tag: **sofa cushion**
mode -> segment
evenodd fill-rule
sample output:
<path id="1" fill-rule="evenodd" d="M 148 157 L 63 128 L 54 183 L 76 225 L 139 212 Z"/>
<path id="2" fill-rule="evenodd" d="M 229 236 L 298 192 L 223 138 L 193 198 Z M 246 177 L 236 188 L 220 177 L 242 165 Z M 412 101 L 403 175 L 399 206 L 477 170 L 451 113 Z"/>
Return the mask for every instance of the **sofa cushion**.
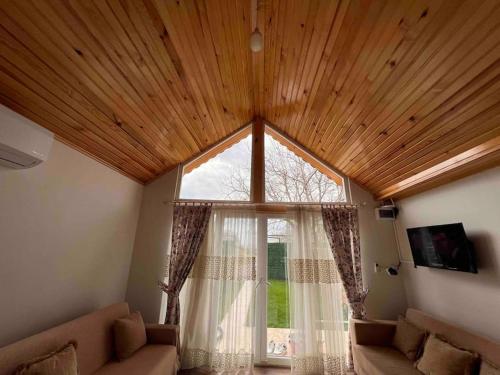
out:
<path id="1" fill-rule="evenodd" d="M 421 375 L 421 373 L 415 369 L 413 363 L 407 359 L 407 357 L 395 348 L 383 346 L 376 346 L 354 345 L 353 348 L 353 353 L 356 366 L 357 372 L 362 374 L 379 375 Z"/>
<path id="2" fill-rule="evenodd" d="M 113 334 L 112 327 L 115 320 L 129 314 L 129 309 L 127 303 L 119 303 L 94 312 L 22 340 L 10 345 L 0 348 L 0 375 L 11 375 L 20 364 L 25 363 L 34 358 L 56 350 L 71 341 L 75 341 L 79 344 L 76 350 L 78 366 L 81 375 L 88 375 L 92 374 L 113 358 Z"/>
<path id="3" fill-rule="evenodd" d="M 386 346 L 392 346 L 392 343 L 396 328 L 397 323 L 393 321 L 368 321 L 356 319 L 350 319 L 349 323 L 352 340 L 353 343 L 361 345 Z"/>
<path id="4" fill-rule="evenodd" d="M 484 360 L 483 360 L 481 364 L 480 372 L 479 375 L 500 375 L 500 369 L 495 366 Z"/>
<path id="5" fill-rule="evenodd" d="M 34 359 L 28 363 L 20 366 L 13 375 L 52 375 L 56 374 L 61 375 L 78 375 L 77 360 L 75 347 L 75 343 L 69 343 L 58 350 Z"/>
<path id="6" fill-rule="evenodd" d="M 431 333 L 445 337 L 447 341 L 461 348 L 477 353 L 484 359 L 500 368 L 500 342 L 496 342 L 490 339 L 475 334 L 464 329 L 451 324 L 433 317 L 421 311 L 409 308 L 406 313 L 406 319 L 415 325 Z"/>
<path id="7" fill-rule="evenodd" d="M 396 331 L 392 342 L 393 346 L 404 354 L 407 358 L 413 362 L 416 360 L 426 334 L 425 330 L 423 330 L 409 322 L 405 318 L 400 316 L 396 327 Z"/>
<path id="8" fill-rule="evenodd" d="M 421 358 L 417 363 L 417 369 L 427 375 L 441 374 L 452 375 L 471 375 L 477 361 L 478 356 L 474 353 L 454 347 L 454 346 L 440 339 L 434 335 L 430 335 L 425 345 L 423 354 Z"/>
<path id="9" fill-rule="evenodd" d="M 116 354 L 119 360 L 123 360 L 130 357 L 135 352 L 147 343 L 146 331 L 144 323 L 140 312 L 134 312 L 127 316 L 116 320 L 113 325 L 115 349 Z"/>
<path id="10" fill-rule="evenodd" d="M 146 345 L 133 354 L 131 357 L 120 362 L 110 362 L 96 372 L 95 375 L 172 375 L 176 374 L 177 366 L 177 354 L 175 346 L 165 345 Z"/>

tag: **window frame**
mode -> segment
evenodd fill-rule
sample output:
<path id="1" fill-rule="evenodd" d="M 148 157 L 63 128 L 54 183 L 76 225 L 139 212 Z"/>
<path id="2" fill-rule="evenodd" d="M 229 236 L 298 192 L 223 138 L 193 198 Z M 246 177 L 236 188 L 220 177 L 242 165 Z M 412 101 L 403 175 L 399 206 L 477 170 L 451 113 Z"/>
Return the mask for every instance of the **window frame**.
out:
<path id="1" fill-rule="evenodd" d="M 272 206 L 279 210 L 282 206 L 293 205 L 344 204 L 352 203 L 349 178 L 302 146 L 272 125 L 260 118 L 256 118 L 212 147 L 179 165 L 175 196 L 175 201 L 194 202 L 208 202 L 234 204 L 258 204 Z M 266 133 L 293 153 L 304 160 L 339 185 L 343 186 L 346 201 L 326 202 L 290 202 L 266 201 L 265 192 L 265 137 Z M 182 199 L 180 195 L 183 176 L 239 142 L 250 134 L 252 135 L 250 186 L 250 199 L 246 200 Z"/>

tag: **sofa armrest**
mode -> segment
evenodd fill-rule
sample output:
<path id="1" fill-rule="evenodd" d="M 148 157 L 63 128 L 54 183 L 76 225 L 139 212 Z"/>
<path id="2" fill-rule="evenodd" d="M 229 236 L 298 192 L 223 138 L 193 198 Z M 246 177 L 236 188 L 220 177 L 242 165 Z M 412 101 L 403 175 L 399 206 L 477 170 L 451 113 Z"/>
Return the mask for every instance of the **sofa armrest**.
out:
<path id="1" fill-rule="evenodd" d="M 146 333 L 148 345 L 149 344 L 172 345 L 177 347 L 177 352 L 179 353 L 180 346 L 179 339 L 179 326 L 175 325 L 161 324 L 146 324 Z"/>
<path id="2" fill-rule="evenodd" d="M 395 331 L 397 322 L 393 321 L 367 321 L 351 319 L 350 323 L 351 333 L 351 339 L 353 344 L 362 345 L 391 346 Z"/>

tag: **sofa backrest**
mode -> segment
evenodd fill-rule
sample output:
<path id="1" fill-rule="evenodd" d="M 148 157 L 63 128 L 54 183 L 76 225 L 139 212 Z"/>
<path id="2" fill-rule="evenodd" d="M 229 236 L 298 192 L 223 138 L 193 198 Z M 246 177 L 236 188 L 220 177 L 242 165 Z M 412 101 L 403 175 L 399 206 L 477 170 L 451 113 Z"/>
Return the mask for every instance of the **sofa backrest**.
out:
<path id="1" fill-rule="evenodd" d="M 129 308 L 127 303 L 118 303 L 94 312 L 53 328 L 4 347 L 0 349 L 0 375 L 11 375 L 18 366 L 29 361 L 34 358 L 58 349 L 73 339 L 77 343 L 77 356 L 80 375 L 90 375 L 112 359 L 113 353 L 113 340 L 112 327 L 114 320 L 129 315 Z"/>
<path id="2" fill-rule="evenodd" d="M 463 329 L 435 318 L 425 313 L 418 310 L 409 308 L 406 313 L 406 318 L 415 325 L 424 329 L 429 332 L 443 336 L 451 343 L 458 347 L 472 351 L 477 353 L 487 360 L 500 367 L 500 344 L 481 336 L 474 334 Z"/>

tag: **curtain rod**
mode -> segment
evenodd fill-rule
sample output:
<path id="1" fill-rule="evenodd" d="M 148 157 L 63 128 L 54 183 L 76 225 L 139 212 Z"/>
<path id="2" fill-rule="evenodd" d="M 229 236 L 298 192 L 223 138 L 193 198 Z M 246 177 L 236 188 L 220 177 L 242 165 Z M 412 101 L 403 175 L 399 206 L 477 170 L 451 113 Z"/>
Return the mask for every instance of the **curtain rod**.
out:
<path id="1" fill-rule="evenodd" d="M 360 205 L 351 203 L 335 202 L 326 203 L 298 202 L 269 202 L 259 203 L 244 201 L 229 201 L 207 200 L 185 199 L 186 200 L 181 200 L 165 201 L 164 204 L 184 204 L 188 205 L 190 204 L 194 205 L 199 204 L 207 204 L 225 206 L 279 206 L 284 207 L 282 206 L 296 207 L 300 206 L 321 207 L 321 206 L 334 207 L 359 208 Z"/>

